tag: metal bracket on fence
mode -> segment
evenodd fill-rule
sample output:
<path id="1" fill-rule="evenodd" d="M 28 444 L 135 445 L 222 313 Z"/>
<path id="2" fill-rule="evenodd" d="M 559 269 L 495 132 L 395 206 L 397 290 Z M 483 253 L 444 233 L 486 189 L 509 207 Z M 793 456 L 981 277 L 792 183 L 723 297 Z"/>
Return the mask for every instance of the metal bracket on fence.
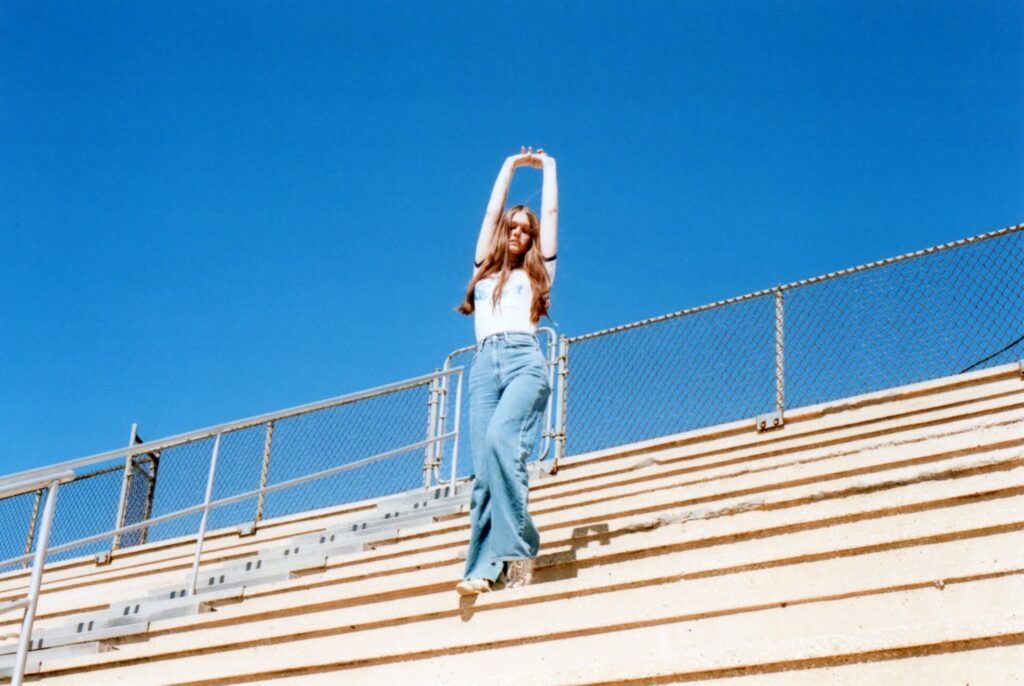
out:
<path id="1" fill-rule="evenodd" d="M 550 461 L 546 460 L 544 461 L 536 461 L 527 465 L 528 474 L 532 477 L 540 479 L 553 475 L 557 471 L 557 467 Z"/>
<path id="2" fill-rule="evenodd" d="M 1024 378 L 1024 359 L 1020 359 L 1018 363 L 1019 365 L 1019 369 L 1021 377 Z"/>
<path id="3" fill-rule="evenodd" d="M 774 412 L 758 416 L 755 421 L 756 430 L 760 433 L 781 428 L 784 426 L 784 418 L 782 412 Z"/>

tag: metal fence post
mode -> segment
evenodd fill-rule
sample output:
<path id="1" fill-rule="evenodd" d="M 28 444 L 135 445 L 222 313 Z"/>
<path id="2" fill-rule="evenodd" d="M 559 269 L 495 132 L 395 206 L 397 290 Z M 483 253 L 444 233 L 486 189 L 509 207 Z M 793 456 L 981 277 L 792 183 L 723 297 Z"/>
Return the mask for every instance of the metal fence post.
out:
<path id="1" fill-rule="evenodd" d="M 432 439 L 437 435 L 436 431 L 439 406 L 438 390 L 439 386 L 439 378 L 433 378 L 430 383 L 428 393 L 428 412 L 426 437 L 428 441 Z M 425 489 L 430 487 L 438 464 L 436 443 L 431 442 L 426 446 L 423 467 L 423 483 Z M 435 373 L 439 373 L 440 369 L 435 369 Z"/>
<path id="2" fill-rule="evenodd" d="M 785 409 L 784 346 L 784 303 L 783 290 L 780 286 L 775 289 L 775 330 L 776 384 L 776 410 L 781 416 Z"/>
<path id="3" fill-rule="evenodd" d="M 47 487 L 47 497 L 40 527 L 40 531 L 29 584 L 28 601 L 23 618 L 18 644 L 18 648 L 12 676 L 12 686 L 21 686 L 26 665 L 37 604 L 40 593 L 41 579 L 49 545 L 49 540 L 60 481 L 55 479 Z"/>
<path id="4" fill-rule="evenodd" d="M 257 504 L 257 508 L 254 521 L 254 530 L 256 525 L 262 520 L 265 502 L 266 494 L 262 491 L 266 486 L 268 479 L 274 429 L 275 423 L 269 420 L 267 427 L 263 455 L 261 468 L 260 485 L 261 492 L 258 497 Z"/>
<path id="5" fill-rule="evenodd" d="M 26 539 L 24 554 L 27 555 L 31 552 L 35 533 L 35 527 L 38 516 L 42 493 L 42 489 L 35 491 L 35 496 L 32 511 L 30 515 Z M 23 568 L 29 565 L 28 561 L 22 563 Z"/>
<path id="6" fill-rule="evenodd" d="M 434 437 L 444 434 L 448 416 L 448 406 L 450 379 L 450 375 L 446 374 L 440 380 L 437 393 L 437 400 L 438 410 L 435 424 Z M 443 442 L 437 440 L 434 444 L 434 462 L 437 467 L 438 473 L 438 479 L 440 482 L 440 468 L 443 461 L 444 449 Z M 445 362 L 444 371 L 450 370 L 451 355 Z"/>
<path id="7" fill-rule="evenodd" d="M 212 453 L 201 519 L 196 544 L 189 587 L 189 595 L 195 595 L 201 554 L 205 535 L 209 511 L 209 505 L 211 501 L 221 440 L 221 434 L 217 432 Z"/>
<path id="8" fill-rule="evenodd" d="M 460 370 L 458 374 L 458 381 L 456 389 L 454 423 L 453 432 L 454 432 L 452 452 L 451 486 L 454 490 L 457 476 L 457 468 L 460 437 L 460 426 L 462 397 L 463 377 L 463 372 Z M 440 435 L 444 433 L 443 428 Z"/>
<path id="9" fill-rule="evenodd" d="M 568 356 L 569 342 L 566 336 L 562 335 L 559 340 L 558 362 L 557 417 L 555 436 L 556 448 L 551 471 L 552 474 L 557 471 L 559 460 L 565 456 L 566 436 L 567 379 L 569 374 L 568 363 Z"/>
<path id="10" fill-rule="evenodd" d="M 132 476 L 133 460 L 132 447 L 136 444 L 138 424 L 132 422 L 129 441 L 129 452 L 126 458 L 116 518 L 114 525 L 114 530 L 124 526 L 124 520 L 130 483 Z M 111 553 L 120 547 L 121 539 L 121 534 L 115 534 L 111 547 Z"/>

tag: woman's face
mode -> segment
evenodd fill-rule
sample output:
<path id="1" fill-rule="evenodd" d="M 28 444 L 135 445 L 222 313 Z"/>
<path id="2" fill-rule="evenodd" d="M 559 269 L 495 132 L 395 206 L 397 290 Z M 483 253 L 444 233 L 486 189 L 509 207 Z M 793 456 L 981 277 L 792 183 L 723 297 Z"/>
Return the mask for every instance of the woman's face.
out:
<path id="1" fill-rule="evenodd" d="M 530 226 L 528 217 L 525 212 L 520 211 L 512 215 L 508 228 L 508 250 L 511 255 L 517 257 L 526 252 L 529 248 L 532 240 L 528 232 Z"/>

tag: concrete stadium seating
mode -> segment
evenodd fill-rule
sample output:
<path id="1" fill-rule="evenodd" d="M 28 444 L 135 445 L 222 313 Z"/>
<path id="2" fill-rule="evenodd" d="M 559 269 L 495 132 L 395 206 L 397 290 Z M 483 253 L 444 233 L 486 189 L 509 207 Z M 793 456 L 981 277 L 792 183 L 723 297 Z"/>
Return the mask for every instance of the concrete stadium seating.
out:
<path id="1" fill-rule="evenodd" d="M 194 539 L 181 538 L 119 551 L 107 566 L 85 557 L 47 565 L 27 679 L 53 684 L 397 684 L 629 684 L 707 682 L 714 684 L 1024 683 L 1024 381 L 1019 364 L 1004 366 L 787 411 L 784 428 L 758 434 L 752 419 L 566 458 L 557 473 L 531 482 L 531 511 L 543 535 L 533 584 L 466 599 L 456 595 L 468 536 L 468 486 L 431 493 L 421 491 L 264 522 L 252 537 L 227 529 L 209 533 L 196 595 L 183 594 L 191 566 Z M 12 661 L 18 617 L 0 616 L 0 671 Z M 29 576 L 20 570 L 0 575 L 0 603 L 23 593 Z"/>

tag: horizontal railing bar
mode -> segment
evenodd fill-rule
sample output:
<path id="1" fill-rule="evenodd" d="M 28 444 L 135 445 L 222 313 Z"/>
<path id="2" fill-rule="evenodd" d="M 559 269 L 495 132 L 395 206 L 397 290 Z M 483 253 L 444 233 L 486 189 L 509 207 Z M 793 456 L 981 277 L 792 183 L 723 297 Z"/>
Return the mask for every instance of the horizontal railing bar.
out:
<path id="1" fill-rule="evenodd" d="M 12 610 L 21 609 L 28 606 L 30 600 L 26 597 L 20 599 L 0 604 L 0 615 L 1 615 Z"/>
<path id="2" fill-rule="evenodd" d="M 269 493 L 330 476 L 404 453 L 421 449 L 434 442 L 446 440 L 455 436 L 455 431 L 438 436 L 349 463 L 272 485 L 213 501 L 209 505 L 209 510 L 256 497 L 261 493 Z M 49 548 L 50 555 L 70 550 L 132 531 L 201 512 L 207 507 L 203 503 L 194 506 L 122 527 L 114 529 Z M 31 554 L 0 561 L 0 568 L 33 559 Z"/>
<path id="3" fill-rule="evenodd" d="M 569 344 L 581 342 L 590 339 L 681 317 L 766 296 L 776 292 L 794 289 L 860 272 L 878 268 L 970 244 L 992 239 L 1024 229 L 1023 223 L 966 238 L 845 269 L 809 278 L 698 306 L 585 334 L 567 338 Z"/>
<path id="4" fill-rule="evenodd" d="M 54 481 L 66 482 L 75 478 L 75 471 L 68 469 L 57 472 L 47 472 L 46 474 L 6 484 L 0 484 L 0 498 L 7 498 L 38 490 L 46 487 Z"/>
<path id="5" fill-rule="evenodd" d="M 211 437 L 219 433 L 225 433 L 291 417 L 413 388 L 429 383 L 433 379 L 461 372 L 459 367 L 439 371 L 371 389 L 311 403 L 185 433 L 163 439 L 151 441 L 91 455 L 42 468 L 28 470 L 0 479 L 0 493 L 6 488 L 6 484 L 52 473 L 57 470 L 73 469 L 108 460 L 158 451 Z"/>

